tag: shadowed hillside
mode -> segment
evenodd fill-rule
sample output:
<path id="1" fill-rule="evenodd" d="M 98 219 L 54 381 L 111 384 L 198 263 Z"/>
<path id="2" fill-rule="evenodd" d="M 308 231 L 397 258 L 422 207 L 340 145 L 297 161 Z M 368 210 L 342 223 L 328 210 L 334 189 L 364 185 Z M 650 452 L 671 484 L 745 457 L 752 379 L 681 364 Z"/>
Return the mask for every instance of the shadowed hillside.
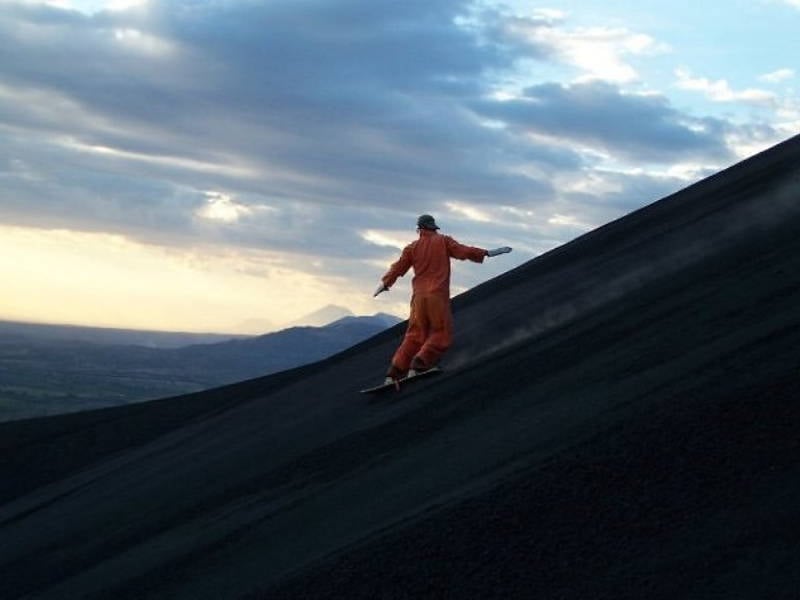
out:
<path id="1" fill-rule="evenodd" d="M 455 299 L 456 343 L 445 362 L 447 373 L 381 397 L 362 397 L 356 391 L 378 380 L 403 330 L 399 326 L 320 363 L 195 395 L 115 409 L 0 426 L 0 537 L 0 587 L 7 597 L 66 598 L 793 598 L 800 587 L 800 556 L 795 549 L 800 522 L 800 252 L 800 137 L 785 143 L 572 242 Z"/>
<path id="2" fill-rule="evenodd" d="M 277 372 L 317 361 L 341 351 L 397 323 L 399 318 L 379 313 L 372 316 L 349 316 L 320 327 L 295 327 L 259 336 L 167 348 L 118 343 L 97 343 L 102 340 L 151 340 L 166 344 L 194 338 L 189 334 L 179 334 L 0 323 L 0 421 L 47 416 L 122 405 L 157 398 L 182 395 Z M 76 340 L 68 337 L 72 331 L 76 332 Z M 198 334 L 194 339 L 206 339 Z"/>

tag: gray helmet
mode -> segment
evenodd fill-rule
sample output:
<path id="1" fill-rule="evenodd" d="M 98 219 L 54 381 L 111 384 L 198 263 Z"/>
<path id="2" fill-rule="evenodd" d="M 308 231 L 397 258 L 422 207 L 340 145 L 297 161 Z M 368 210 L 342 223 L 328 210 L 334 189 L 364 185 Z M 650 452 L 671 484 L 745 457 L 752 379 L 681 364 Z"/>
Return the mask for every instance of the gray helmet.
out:
<path id="1" fill-rule="evenodd" d="M 428 214 L 424 214 L 418 217 L 417 223 L 417 227 L 421 229 L 436 230 L 440 229 L 435 222 L 434 217 Z"/>

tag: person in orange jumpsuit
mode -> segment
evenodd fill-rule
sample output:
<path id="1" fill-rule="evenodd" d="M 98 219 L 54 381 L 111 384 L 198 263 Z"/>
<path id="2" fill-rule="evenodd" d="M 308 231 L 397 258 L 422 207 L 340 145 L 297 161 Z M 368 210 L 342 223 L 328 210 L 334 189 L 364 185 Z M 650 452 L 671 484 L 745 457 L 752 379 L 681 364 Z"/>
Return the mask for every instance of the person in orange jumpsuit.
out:
<path id="1" fill-rule="evenodd" d="M 484 258 L 510 252 L 511 247 L 503 247 L 492 250 L 463 245 L 452 238 L 438 233 L 439 228 L 431 215 L 424 214 L 419 217 L 417 223 L 418 239 L 404 248 L 398 261 L 393 264 L 382 278 L 374 296 L 389 290 L 396 280 L 413 267 L 412 293 L 410 314 L 404 339 L 394 355 L 386 376 L 387 384 L 405 376 L 410 377 L 436 366 L 452 342 L 453 327 L 450 303 L 450 259 L 468 260 L 479 263 L 483 263 Z"/>

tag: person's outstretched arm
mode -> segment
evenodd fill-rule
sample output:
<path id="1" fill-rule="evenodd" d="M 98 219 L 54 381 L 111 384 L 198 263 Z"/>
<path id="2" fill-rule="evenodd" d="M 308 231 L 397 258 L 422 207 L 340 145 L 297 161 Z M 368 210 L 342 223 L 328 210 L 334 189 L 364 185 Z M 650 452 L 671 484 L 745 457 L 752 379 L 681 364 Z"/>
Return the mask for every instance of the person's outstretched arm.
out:
<path id="1" fill-rule="evenodd" d="M 446 238 L 448 254 L 451 257 L 460 260 L 470 260 L 474 262 L 482 263 L 487 254 L 487 250 L 482 248 L 464 245 L 452 238 L 448 236 Z"/>
<path id="2" fill-rule="evenodd" d="M 372 297 L 375 297 L 381 293 L 389 290 L 398 278 L 406 274 L 411 267 L 413 262 L 412 257 L 412 246 L 408 245 L 403 251 L 398 261 L 392 264 L 387 272 L 382 278 Z"/>

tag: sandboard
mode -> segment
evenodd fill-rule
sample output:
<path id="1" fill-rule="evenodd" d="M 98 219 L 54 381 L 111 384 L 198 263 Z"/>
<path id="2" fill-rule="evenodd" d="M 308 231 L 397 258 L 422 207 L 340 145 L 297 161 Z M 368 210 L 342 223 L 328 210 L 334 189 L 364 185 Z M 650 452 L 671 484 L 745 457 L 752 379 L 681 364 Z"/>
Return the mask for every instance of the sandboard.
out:
<path id="1" fill-rule="evenodd" d="M 393 389 L 398 390 L 403 386 L 414 381 L 430 377 L 443 372 L 442 368 L 434 367 L 424 372 L 410 377 L 405 377 L 393 382 L 379 385 L 361 390 L 359 392 L 366 394 L 371 394 L 378 393 Z"/>

